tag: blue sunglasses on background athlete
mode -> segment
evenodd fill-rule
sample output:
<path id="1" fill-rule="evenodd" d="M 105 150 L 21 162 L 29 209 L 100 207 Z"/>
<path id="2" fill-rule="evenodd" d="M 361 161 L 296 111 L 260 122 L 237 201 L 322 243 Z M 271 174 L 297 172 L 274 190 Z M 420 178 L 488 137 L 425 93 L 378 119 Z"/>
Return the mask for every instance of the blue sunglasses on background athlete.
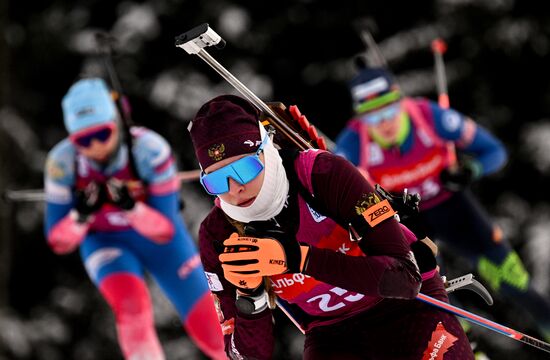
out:
<path id="1" fill-rule="evenodd" d="M 360 115 L 360 119 L 370 125 L 376 125 L 385 120 L 390 120 L 396 117 L 400 110 L 400 103 L 395 103 L 386 106 L 378 110 L 366 113 L 367 114 Z"/>
<path id="2" fill-rule="evenodd" d="M 208 194 L 213 195 L 220 195 L 229 192 L 229 178 L 230 178 L 243 185 L 248 183 L 257 177 L 264 168 L 259 156 L 263 149 L 269 137 L 269 133 L 267 133 L 262 141 L 255 154 L 248 155 L 208 174 L 203 171 L 201 173 L 200 182 Z"/>

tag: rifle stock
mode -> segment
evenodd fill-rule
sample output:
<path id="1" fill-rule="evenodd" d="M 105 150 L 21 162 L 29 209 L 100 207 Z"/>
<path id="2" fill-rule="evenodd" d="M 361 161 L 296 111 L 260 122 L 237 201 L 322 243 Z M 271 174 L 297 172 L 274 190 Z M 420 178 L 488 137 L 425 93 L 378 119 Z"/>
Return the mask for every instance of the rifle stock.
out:
<path id="1" fill-rule="evenodd" d="M 286 133 L 276 132 L 275 137 L 275 142 L 279 145 L 285 147 L 296 147 L 301 150 L 305 150 L 309 148 L 314 148 L 327 150 L 326 143 L 323 137 L 319 135 L 316 128 L 310 124 L 306 117 L 300 113 L 296 106 L 291 106 L 288 108 L 281 102 L 266 102 L 267 106 L 280 117 L 278 119 L 274 119 L 263 112 L 260 119 L 264 126 L 272 125 L 276 130 L 280 119 L 283 122 L 294 131 Z M 303 146 L 304 142 L 307 146 Z"/>

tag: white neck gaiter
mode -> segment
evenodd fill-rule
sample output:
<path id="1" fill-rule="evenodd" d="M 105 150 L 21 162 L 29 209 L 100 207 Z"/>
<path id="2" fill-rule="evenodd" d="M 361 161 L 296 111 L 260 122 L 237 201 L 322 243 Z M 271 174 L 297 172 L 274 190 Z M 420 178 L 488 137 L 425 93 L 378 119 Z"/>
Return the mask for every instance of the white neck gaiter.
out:
<path id="1" fill-rule="evenodd" d="M 289 188 L 289 183 L 282 163 L 282 159 L 270 139 L 264 146 L 264 170 L 265 172 L 262 186 L 258 195 L 252 204 L 247 207 L 243 207 L 235 206 L 225 202 L 219 197 L 222 210 L 229 216 L 234 219 L 241 222 L 246 223 L 253 221 L 263 221 L 271 219 L 280 213 L 284 206 L 287 199 Z M 262 139 L 266 131 L 265 130 L 261 133 Z M 264 126 L 261 126 L 262 131 Z"/>

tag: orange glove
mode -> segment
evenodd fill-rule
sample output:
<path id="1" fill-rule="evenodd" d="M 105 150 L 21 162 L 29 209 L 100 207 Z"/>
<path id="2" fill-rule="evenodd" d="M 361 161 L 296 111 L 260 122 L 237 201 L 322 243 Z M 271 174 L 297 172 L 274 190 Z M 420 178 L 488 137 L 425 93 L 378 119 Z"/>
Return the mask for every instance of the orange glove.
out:
<path id="1" fill-rule="evenodd" d="M 225 274 L 238 277 L 246 278 L 262 276 L 268 276 L 286 273 L 297 273 L 303 271 L 304 266 L 307 262 L 309 251 L 309 245 L 302 245 L 295 240 L 286 238 L 283 232 L 277 231 L 268 231 L 269 235 L 276 235 L 279 239 L 274 238 L 241 237 L 234 232 L 229 238 L 224 241 L 225 251 L 219 257 Z"/>

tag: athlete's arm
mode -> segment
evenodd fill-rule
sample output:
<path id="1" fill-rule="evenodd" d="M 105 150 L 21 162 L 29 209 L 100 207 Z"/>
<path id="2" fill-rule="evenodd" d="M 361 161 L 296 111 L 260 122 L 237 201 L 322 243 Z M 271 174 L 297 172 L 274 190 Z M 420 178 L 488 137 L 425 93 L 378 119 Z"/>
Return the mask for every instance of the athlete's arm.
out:
<path id="1" fill-rule="evenodd" d="M 443 109 L 434 103 L 430 103 L 430 108 L 432 112 L 434 120 L 436 133 L 443 139 L 453 141 L 456 145 L 457 149 L 472 156 L 478 165 L 480 176 L 487 175 L 496 172 L 504 166 L 507 160 L 507 154 L 505 148 L 501 142 L 488 131 L 468 117 L 452 109 Z"/>
<path id="2" fill-rule="evenodd" d="M 72 210 L 74 206 L 74 198 L 72 189 L 74 182 L 74 149 L 67 140 L 59 144 L 50 151 L 47 158 L 44 174 L 44 184 L 46 201 L 45 214 L 45 236 L 50 247 L 56 254 L 63 254 L 71 252 L 83 241 L 89 228 L 88 222 L 81 223 L 77 221 L 78 215 Z"/>
<path id="3" fill-rule="evenodd" d="M 133 210 L 127 213 L 127 217 L 135 230 L 154 241 L 162 243 L 171 240 L 174 234 L 174 224 L 180 222 L 179 205 L 179 197 L 180 185 L 177 175 L 177 171 L 170 146 L 161 136 L 151 131 L 147 131 L 137 138 L 134 145 L 134 154 L 138 171 L 147 184 L 147 202 L 138 202 Z"/>
<path id="4" fill-rule="evenodd" d="M 311 247 L 309 261 L 305 273 L 329 284 L 368 295 L 404 298 L 414 298 L 419 291 L 421 279 L 410 248 L 398 222 L 391 217 L 372 227 L 366 227 L 361 235 L 360 246 L 367 257 L 354 257 L 328 250 Z M 351 163 L 340 157 L 329 153 L 321 153 L 315 160 L 311 179 L 315 197 L 334 219 L 340 219 L 339 223 L 347 224 L 356 220 L 362 211 L 357 209 L 369 207 L 363 200 L 374 193 L 374 189 L 355 168 Z"/>

